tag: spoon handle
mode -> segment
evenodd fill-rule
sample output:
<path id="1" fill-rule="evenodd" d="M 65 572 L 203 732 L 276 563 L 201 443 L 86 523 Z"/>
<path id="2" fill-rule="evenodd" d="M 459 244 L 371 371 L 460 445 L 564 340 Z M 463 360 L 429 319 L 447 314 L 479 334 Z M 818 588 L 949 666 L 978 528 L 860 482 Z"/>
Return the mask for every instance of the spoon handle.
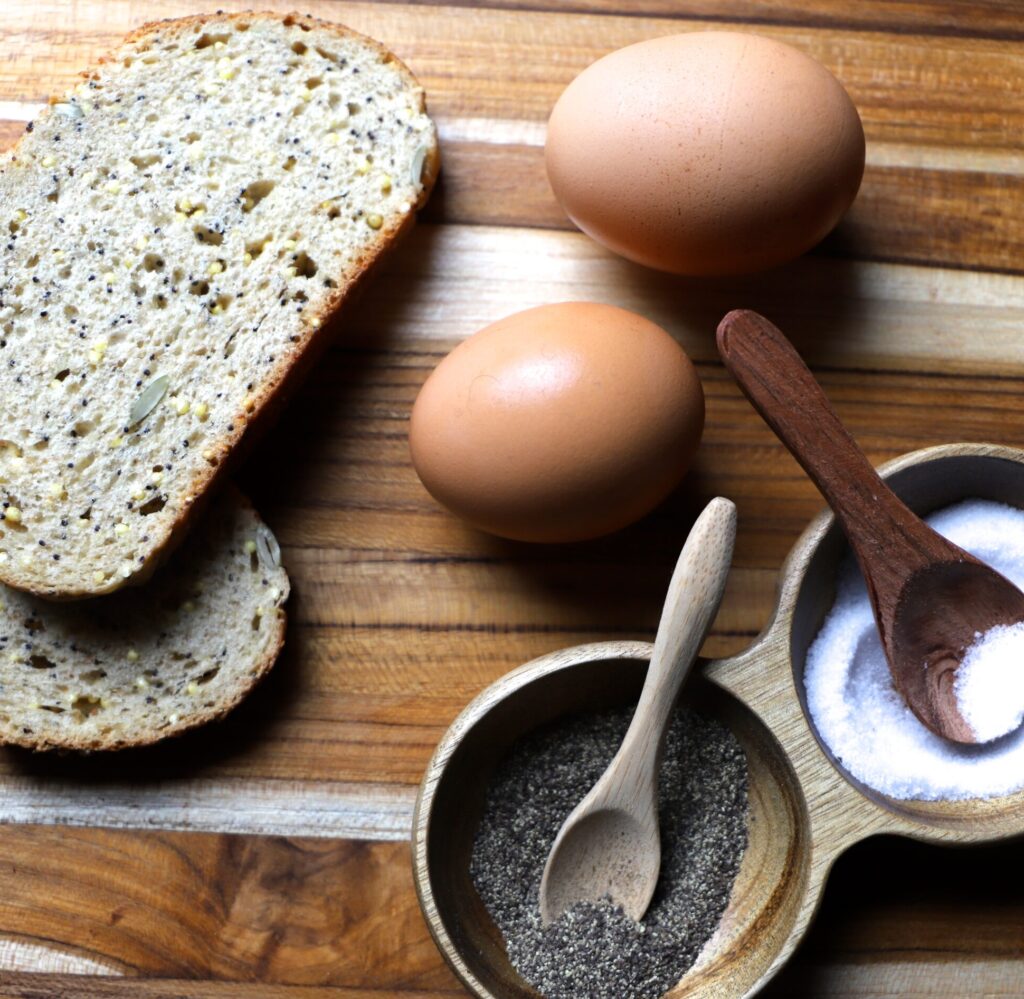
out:
<path id="1" fill-rule="evenodd" d="M 932 553 L 924 532 L 916 528 L 916 518 L 884 483 L 840 421 L 813 375 L 785 336 L 765 318 L 751 311 L 737 310 L 727 314 L 718 327 L 718 350 L 726 366 L 755 408 L 812 479 L 837 516 L 862 564 L 899 564 L 908 569 L 928 564 Z M 946 555 L 948 547 L 939 542 L 938 552 Z"/>
<path id="2" fill-rule="evenodd" d="M 670 582 L 645 683 L 632 721 L 618 753 L 617 762 L 633 772 L 617 784 L 632 797 L 637 784 L 647 787 L 655 786 L 667 723 L 681 687 L 720 607 L 733 554 L 736 529 L 736 507 L 730 500 L 719 497 L 712 500 L 697 519 L 686 540 Z"/>

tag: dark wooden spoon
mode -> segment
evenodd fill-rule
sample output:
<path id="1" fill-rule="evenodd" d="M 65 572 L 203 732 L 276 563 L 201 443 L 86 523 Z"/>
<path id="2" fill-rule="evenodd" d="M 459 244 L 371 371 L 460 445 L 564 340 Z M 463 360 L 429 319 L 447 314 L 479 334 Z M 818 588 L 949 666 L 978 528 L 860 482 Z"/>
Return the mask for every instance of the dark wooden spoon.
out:
<path id="1" fill-rule="evenodd" d="M 964 653 L 980 631 L 1024 621 L 1024 594 L 1005 577 L 936 533 L 907 508 L 883 482 L 838 419 L 827 398 L 791 344 L 773 324 L 756 313 L 740 310 L 729 313 L 718 326 L 718 349 L 724 363 L 752 403 L 822 492 L 845 532 L 866 581 L 879 633 L 895 686 L 918 718 L 932 731 L 960 744 L 979 741 L 959 711 L 953 684 Z"/>

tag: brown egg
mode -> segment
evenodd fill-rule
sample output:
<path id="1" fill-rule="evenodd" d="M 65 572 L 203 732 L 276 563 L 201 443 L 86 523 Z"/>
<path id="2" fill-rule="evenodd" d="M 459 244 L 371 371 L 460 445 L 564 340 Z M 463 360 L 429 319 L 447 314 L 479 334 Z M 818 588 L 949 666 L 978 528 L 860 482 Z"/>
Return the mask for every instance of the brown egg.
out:
<path id="1" fill-rule="evenodd" d="M 477 528 L 518 540 L 555 542 L 587 539 L 619 529 L 650 511 L 682 478 L 698 445 L 703 427 L 704 405 L 702 387 L 688 356 L 664 330 L 642 317 L 615 307 L 592 303 L 564 303 L 525 310 L 490 325 L 456 347 L 425 381 L 411 416 L 410 445 L 414 466 L 428 491 L 442 504 Z"/>
<path id="2" fill-rule="evenodd" d="M 563 92 L 550 117 L 545 159 L 552 188 L 571 219 L 585 232 L 615 252 L 650 267 L 686 275 L 722 275 L 749 272 L 774 266 L 800 255 L 824 237 L 844 214 L 858 191 L 864 167 L 865 140 L 859 114 L 843 87 L 824 66 L 792 46 L 755 35 L 714 31 L 674 35 L 645 41 L 613 52 L 588 67 Z"/>

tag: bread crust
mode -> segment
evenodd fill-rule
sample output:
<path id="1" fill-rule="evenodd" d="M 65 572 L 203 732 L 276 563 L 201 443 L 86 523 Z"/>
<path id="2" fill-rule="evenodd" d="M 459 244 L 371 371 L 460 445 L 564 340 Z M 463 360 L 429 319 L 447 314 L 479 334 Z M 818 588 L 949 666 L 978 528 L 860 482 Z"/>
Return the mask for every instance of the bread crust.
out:
<path id="1" fill-rule="evenodd" d="M 98 586 L 69 585 L 65 588 L 33 589 L 6 565 L 0 565 L 0 582 L 42 598 L 58 601 L 92 598 L 145 583 L 159 566 L 177 549 L 219 485 L 238 464 L 243 439 L 247 450 L 278 416 L 291 393 L 332 343 L 335 319 L 380 262 L 414 226 L 416 214 L 428 200 L 440 168 L 440 154 L 435 132 L 424 159 L 421 191 L 415 204 L 404 217 L 390 219 L 380 230 L 378 240 L 357 259 L 351 279 L 332 290 L 322 305 L 309 313 L 312 320 L 303 327 L 299 340 L 282 351 L 259 389 L 252 394 L 252 411 L 239 411 L 232 420 L 233 431 L 224 434 L 212 448 L 214 459 L 192 479 L 185 503 L 139 567 L 127 579 L 114 576 Z M 118 48 L 96 60 L 99 65 L 119 60 L 128 48 L 133 50 L 159 32 L 185 33 L 199 27 L 271 19 L 304 30 L 318 29 L 358 41 L 376 51 L 406 79 L 418 101 L 418 110 L 426 114 L 426 99 L 422 88 L 407 66 L 380 42 L 342 25 L 297 13 L 247 12 L 204 14 L 148 22 L 130 32 Z M 96 72 L 89 68 L 78 75 L 88 81 Z M 16 155 L 21 138 L 7 155 Z M 61 98 L 51 97 L 51 105 Z"/>

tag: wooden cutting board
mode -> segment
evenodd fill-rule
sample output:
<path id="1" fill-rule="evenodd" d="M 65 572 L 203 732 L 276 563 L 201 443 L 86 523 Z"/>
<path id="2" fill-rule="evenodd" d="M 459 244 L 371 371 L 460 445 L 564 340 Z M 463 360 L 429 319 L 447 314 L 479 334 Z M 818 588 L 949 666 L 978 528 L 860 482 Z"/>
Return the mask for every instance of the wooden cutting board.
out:
<path id="1" fill-rule="evenodd" d="M 152 751 L 80 760 L 0 751 L 0 996 L 431 999 L 462 994 L 432 945 L 413 897 L 407 840 L 415 789 L 435 742 L 464 703 L 504 671 L 543 652 L 592 639 L 651 636 L 674 559 L 697 510 L 716 492 L 735 499 L 741 515 L 735 569 L 707 654 L 742 649 L 766 621 L 780 560 L 821 502 L 811 485 L 745 402 L 714 356 L 713 325 L 729 307 L 763 310 L 796 339 L 854 434 L 875 460 L 952 439 L 1024 443 L 1024 13 L 1018 0 L 498 0 L 485 6 L 305 1 L 302 8 L 381 38 L 423 81 L 443 139 L 443 179 L 418 227 L 348 318 L 345 333 L 271 437 L 251 456 L 241 480 L 279 537 L 295 587 L 287 652 L 266 684 L 226 723 Z M 711 26 L 745 27 L 798 44 L 837 72 L 861 111 L 869 141 L 865 185 L 849 216 L 818 251 L 769 278 L 692 282 L 653 274 L 614 258 L 570 227 L 548 189 L 543 170 L 544 119 L 562 88 L 586 65 L 609 50 L 651 36 Z M 644 522 L 603 542 L 539 549 L 495 540 L 466 529 L 431 503 L 406 460 L 406 419 L 420 383 L 448 349 L 475 329 L 520 307 L 563 299 L 597 299 L 636 309 L 668 327 L 696 360 L 709 401 L 706 437 L 696 467 L 677 494 Z M 767 996 L 1020 996 L 1024 979 L 1024 880 L 1015 846 L 943 854 L 914 844 L 890 841 L 865 844 L 839 862 L 817 928 Z M 176 0 L 8 0 L 0 5 L 0 140 L 12 144 L 37 105 L 140 22 L 204 9 Z"/>

